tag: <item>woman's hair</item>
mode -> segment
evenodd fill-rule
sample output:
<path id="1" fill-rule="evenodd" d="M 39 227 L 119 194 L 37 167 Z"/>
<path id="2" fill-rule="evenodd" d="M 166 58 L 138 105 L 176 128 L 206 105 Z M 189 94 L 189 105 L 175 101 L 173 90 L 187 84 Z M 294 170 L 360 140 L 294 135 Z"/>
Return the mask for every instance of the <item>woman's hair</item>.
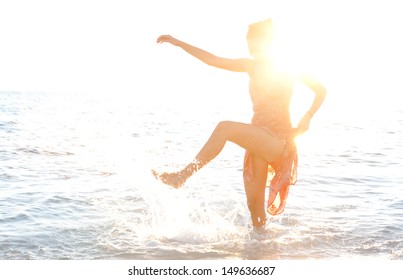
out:
<path id="1" fill-rule="evenodd" d="M 273 35 L 273 26 L 272 19 L 268 19 L 266 20 L 257 22 L 249 25 L 249 29 L 247 35 L 248 39 L 270 39 Z"/>

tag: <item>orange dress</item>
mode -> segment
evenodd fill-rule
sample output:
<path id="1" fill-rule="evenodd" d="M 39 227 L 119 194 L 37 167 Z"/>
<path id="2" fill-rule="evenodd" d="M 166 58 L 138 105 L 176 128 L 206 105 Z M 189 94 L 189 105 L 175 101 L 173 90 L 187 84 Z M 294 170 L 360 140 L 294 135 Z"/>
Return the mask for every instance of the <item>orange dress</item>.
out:
<path id="1" fill-rule="evenodd" d="M 267 212 L 272 215 L 277 215 L 283 212 L 290 185 L 295 184 L 297 177 L 297 170 L 298 156 L 296 146 L 294 141 L 295 131 L 292 127 L 289 109 L 292 92 L 295 83 L 293 77 L 286 75 L 281 75 L 274 81 L 268 81 L 264 79 L 258 79 L 253 73 L 249 73 L 250 77 L 249 91 L 253 106 L 253 113 L 252 124 L 263 128 L 269 134 L 285 142 L 285 150 L 283 156 L 274 162 L 270 162 L 268 166 L 268 179 L 270 190 L 275 192 L 276 198 L 272 204 L 268 205 Z M 246 151 L 244 161 L 244 168 L 243 175 L 245 184 L 253 180 L 253 169 L 250 151 Z"/>

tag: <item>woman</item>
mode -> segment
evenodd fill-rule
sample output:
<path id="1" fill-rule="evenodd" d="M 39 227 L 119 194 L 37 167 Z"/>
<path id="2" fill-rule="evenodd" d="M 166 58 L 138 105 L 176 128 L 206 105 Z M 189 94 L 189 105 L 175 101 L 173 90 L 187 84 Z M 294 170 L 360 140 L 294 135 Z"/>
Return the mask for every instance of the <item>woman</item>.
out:
<path id="1" fill-rule="evenodd" d="M 219 154 L 228 140 L 246 149 L 243 175 L 248 207 L 250 211 L 253 226 L 258 227 L 265 225 L 266 221 L 265 204 L 264 206 L 266 182 L 271 180 L 267 212 L 274 216 L 283 213 L 290 185 L 296 182 L 297 153 L 294 141 L 295 136 L 304 132 L 309 128 L 310 121 L 323 102 L 327 91 L 318 81 L 306 75 L 293 76 L 279 71 L 275 66 L 270 51 L 273 42 L 274 32 L 272 19 L 250 24 L 247 36 L 248 47 L 252 58 L 230 59 L 219 57 L 168 35 L 163 35 L 156 39 L 158 43 L 169 43 L 180 48 L 208 65 L 236 72 L 246 72 L 250 77 L 249 88 L 254 114 L 251 124 L 228 121 L 224 121 L 219 123 L 206 143 L 192 162 L 179 172 L 169 173 L 158 173 L 153 171 L 154 176 L 163 182 L 176 188 L 181 187 L 187 179 Z M 297 128 L 292 128 L 289 109 L 294 83 L 299 80 L 308 86 L 315 94 L 314 102 L 300 121 Z"/>

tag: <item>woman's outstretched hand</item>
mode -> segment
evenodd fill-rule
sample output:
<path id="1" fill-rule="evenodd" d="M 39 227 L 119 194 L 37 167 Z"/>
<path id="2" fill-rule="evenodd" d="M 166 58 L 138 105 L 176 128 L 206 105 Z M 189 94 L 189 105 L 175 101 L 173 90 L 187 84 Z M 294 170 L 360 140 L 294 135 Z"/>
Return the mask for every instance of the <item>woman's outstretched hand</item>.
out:
<path id="1" fill-rule="evenodd" d="M 180 41 L 170 35 L 162 35 L 158 37 L 157 42 L 159 44 L 166 42 L 171 43 L 173 45 L 178 45 L 176 44 Z"/>

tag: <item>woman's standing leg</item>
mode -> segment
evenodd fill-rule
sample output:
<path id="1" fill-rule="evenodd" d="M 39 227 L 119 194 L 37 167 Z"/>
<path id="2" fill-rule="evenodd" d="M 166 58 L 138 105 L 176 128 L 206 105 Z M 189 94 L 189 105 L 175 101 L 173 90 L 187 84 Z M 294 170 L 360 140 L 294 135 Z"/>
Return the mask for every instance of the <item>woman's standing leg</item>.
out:
<path id="1" fill-rule="evenodd" d="M 244 178 L 244 184 L 247 200 L 248 207 L 250 211 L 253 226 L 258 227 L 264 226 L 266 222 L 265 199 L 265 192 L 267 180 L 267 171 L 268 165 L 267 161 L 260 157 L 250 153 L 252 167 L 253 171 L 253 176 L 252 181 L 246 182 Z"/>

